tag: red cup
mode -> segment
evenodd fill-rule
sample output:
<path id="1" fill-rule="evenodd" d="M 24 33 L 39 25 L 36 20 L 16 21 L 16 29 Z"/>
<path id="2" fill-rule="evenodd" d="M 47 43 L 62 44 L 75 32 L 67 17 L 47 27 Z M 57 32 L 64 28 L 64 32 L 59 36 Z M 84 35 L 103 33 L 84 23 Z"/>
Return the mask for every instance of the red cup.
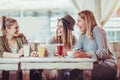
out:
<path id="1" fill-rule="evenodd" d="M 64 53 L 64 45 L 62 44 L 58 44 L 57 47 L 57 51 L 59 55 L 63 55 Z"/>

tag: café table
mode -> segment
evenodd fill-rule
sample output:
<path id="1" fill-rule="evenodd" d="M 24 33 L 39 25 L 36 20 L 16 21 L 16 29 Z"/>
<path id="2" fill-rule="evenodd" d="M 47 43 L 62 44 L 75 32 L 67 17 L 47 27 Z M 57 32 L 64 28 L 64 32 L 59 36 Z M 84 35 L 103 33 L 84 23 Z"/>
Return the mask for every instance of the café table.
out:
<path id="1" fill-rule="evenodd" d="M 93 68 L 93 64 L 94 60 L 89 58 L 67 58 L 69 57 L 65 58 L 51 57 L 46 57 L 42 58 L 36 57 L 26 57 L 28 58 L 22 57 L 24 58 L 20 58 L 20 65 L 21 69 L 23 72 L 24 74 L 25 72 L 29 73 L 29 70 L 32 69 L 80 69 L 85 71 L 85 70 L 90 72 L 90 75 Z M 84 80 L 91 80 L 91 75 L 88 79 L 88 77 L 86 78 L 85 76 L 87 75 L 84 75 Z M 27 75 L 23 74 L 23 79 L 26 80 L 25 76 L 26 78 L 26 76 Z M 29 77 L 28 75 L 27 80 L 29 79 Z"/>
<path id="2" fill-rule="evenodd" d="M 0 58 L 0 71 L 4 70 L 9 71 L 14 71 L 17 73 L 16 76 L 17 80 L 18 80 L 19 76 L 19 74 L 16 72 L 19 71 L 20 69 L 19 62 L 19 58 Z"/>

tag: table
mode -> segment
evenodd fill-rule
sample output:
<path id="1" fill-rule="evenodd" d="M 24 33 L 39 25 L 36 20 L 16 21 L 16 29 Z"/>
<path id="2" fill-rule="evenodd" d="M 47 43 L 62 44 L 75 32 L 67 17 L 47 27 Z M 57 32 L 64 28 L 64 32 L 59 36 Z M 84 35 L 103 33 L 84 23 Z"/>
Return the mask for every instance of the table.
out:
<path id="1" fill-rule="evenodd" d="M 34 69 L 74 69 L 75 68 L 85 70 L 90 70 L 90 73 L 93 68 L 93 64 L 94 60 L 89 58 L 60 58 L 56 57 L 48 58 L 37 58 L 29 57 L 27 58 L 20 58 L 21 66 L 21 70 L 23 70 L 23 72 L 30 72 L 27 70 Z M 89 80 L 92 78 L 85 78 L 84 76 L 84 80 Z M 29 77 L 27 77 L 27 80 L 28 80 Z M 25 79 L 24 77 L 23 79 Z"/>
<path id="2" fill-rule="evenodd" d="M 72 69 L 76 68 L 78 69 L 87 70 L 91 71 L 93 68 L 93 64 L 94 60 L 89 58 L 65 58 L 51 57 L 52 58 L 48 57 L 44 58 L 26 57 L 28 58 L 23 57 L 21 58 L 0 58 L 0 70 L 10 70 L 8 71 L 14 70 L 18 71 L 19 70 L 23 70 L 23 72 L 28 72 L 29 74 L 29 70 L 32 69 Z M 23 79 L 26 80 L 27 77 L 27 80 L 29 80 L 29 76 L 25 77 L 23 76 Z M 84 80 L 88 80 L 92 79 L 90 77 L 86 79 L 84 76 Z M 26 74 L 23 73 L 23 75 L 27 76 L 26 75 Z M 18 80 L 18 75 L 17 78 Z"/>
<path id="3" fill-rule="evenodd" d="M 3 70 L 12 71 L 16 71 L 16 73 L 17 73 L 15 79 L 17 78 L 17 80 L 18 80 L 19 76 L 19 74 L 17 72 L 18 71 L 20 70 L 19 63 L 19 58 L 0 58 L 0 70 L 2 71 Z"/>
<path id="4" fill-rule="evenodd" d="M 0 58 L 0 70 L 18 70 L 19 68 L 19 58 Z"/>

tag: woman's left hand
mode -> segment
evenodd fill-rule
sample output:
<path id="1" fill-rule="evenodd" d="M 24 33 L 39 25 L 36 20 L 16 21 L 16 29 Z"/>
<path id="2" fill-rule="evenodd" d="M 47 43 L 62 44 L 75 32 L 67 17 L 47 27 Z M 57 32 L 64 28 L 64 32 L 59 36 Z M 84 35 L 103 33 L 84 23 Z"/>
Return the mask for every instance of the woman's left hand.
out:
<path id="1" fill-rule="evenodd" d="M 89 53 L 81 51 L 75 51 L 73 55 L 77 58 L 90 58 L 91 57 Z"/>

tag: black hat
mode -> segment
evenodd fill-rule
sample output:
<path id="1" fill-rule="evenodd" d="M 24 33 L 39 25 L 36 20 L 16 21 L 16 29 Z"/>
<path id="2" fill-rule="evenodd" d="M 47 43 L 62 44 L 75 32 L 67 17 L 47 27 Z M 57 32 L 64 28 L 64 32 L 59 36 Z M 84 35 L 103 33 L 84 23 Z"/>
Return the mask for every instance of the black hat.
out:
<path id="1" fill-rule="evenodd" d="M 75 24 L 75 20 L 69 15 L 67 15 L 60 19 L 61 20 L 69 27 L 67 28 L 69 28 L 73 30 L 75 30 L 73 28 Z"/>

